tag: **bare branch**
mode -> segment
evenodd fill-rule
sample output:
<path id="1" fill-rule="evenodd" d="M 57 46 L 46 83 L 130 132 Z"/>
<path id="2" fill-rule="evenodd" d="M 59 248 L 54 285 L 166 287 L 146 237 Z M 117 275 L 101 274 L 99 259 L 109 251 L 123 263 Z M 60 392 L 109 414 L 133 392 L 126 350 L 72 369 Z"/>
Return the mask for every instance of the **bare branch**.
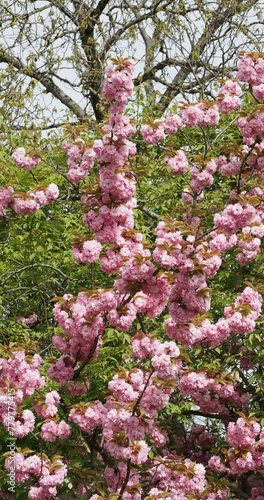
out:
<path id="1" fill-rule="evenodd" d="M 210 23 L 206 25 L 202 34 L 198 41 L 193 47 L 186 61 L 186 65 L 179 70 L 169 87 L 165 91 L 158 104 L 158 108 L 162 114 L 167 108 L 172 100 L 182 91 L 182 87 L 188 76 L 192 73 L 193 69 L 196 65 L 196 61 L 201 58 L 205 50 L 210 44 L 217 31 L 226 21 L 231 19 L 239 10 L 251 7 L 257 3 L 257 0 L 252 0 L 248 2 L 244 2 L 243 0 L 238 0 L 225 10 L 222 9 L 221 4 L 218 8 Z"/>
<path id="2" fill-rule="evenodd" d="M 137 208 L 141 211 L 145 213 L 150 217 L 156 220 L 160 220 L 160 218 L 157 214 L 150 210 L 140 204 L 138 204 L 136 208 Z"/>
<path id="3" fill-rule="evenodd" d="M 44 86 L 47 92 L 49 92 L 76 115 L 79 119 L 84 119 L 86 115 L 85 111 L 69 96 L 57 85 L 54 82 L 50 76 L 47 76 L 43 73 L 31 67 L 29 68 L 24 65 L 20 59 L 12 55 L 2 48 L 0 50 L 0 62 L 10 65 L 20 71 L 24 75 L 28 76 L 36 80 Z"/>
<path id="4" fill-rule="evenodd" d="M 105 8 L 110 2 L 110 0 L 100 0 L 98 3 L 98 4 L 94 10 L 93 9 L 92 15 L 95 20 L 98 20 L 100 16 L 103 12 Z"/>
<path id="5" fill-rule="evenodd" d="M 47 264 L 39 263 L 32 263 L 32 264 L 25 266 L 19 269 L 17 269 L 11 272 L 12 273 L 7 272 L 1 275 L 0 277 L 2 278 L 6 276 L 8 277 L 1 283 L 3 284 L 7 281 L 13 276 L 21 273 L 24 271 L 29 269 L 38 267 L 49 268 L 55 271 L 61 275 L 62 275 L 64 279 L 70 280 L 70 278 L 64 273 L 59 269 L 53 266 Z"/>

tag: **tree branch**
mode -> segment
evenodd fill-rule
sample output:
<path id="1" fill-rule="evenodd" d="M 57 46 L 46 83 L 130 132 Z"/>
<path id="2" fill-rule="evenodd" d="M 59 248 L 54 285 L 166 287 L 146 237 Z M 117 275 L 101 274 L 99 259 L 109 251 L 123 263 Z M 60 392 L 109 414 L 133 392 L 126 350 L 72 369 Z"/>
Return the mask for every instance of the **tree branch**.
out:
<path id="1" fill-rule="evenodd" d="M 209 418 L 221 420 L 236 421 L 236 417 L 231 415 L 226 414 L 220 415 L 222 414 L 207 413 L 196 410 L 184 410 L 186 411 L 182 411 L 182 414 L 187 415 L 191 415 L 200 416 L 205 418 Z"/>
<path id="2" fill-rule="evenodd" d="M 150 210 L 144 207 L 143 205 L 139 204 L 138 204 L 136 208 L 145 213 L 152 218 L 159 221 L 160 219 L 160 218 L 157 214 Z"/>
<path id="3" fill-rule="evenodd" d="M 63 5 L 62 4 L 60 0 L 47 0 L 50 5 L 56 8 L 69 19 L 75 24 L 76 24 L 76 21 L 74 16 L 72 12 Z M 32 4 L 40 0 L 31 0 Z M 31 13 L 30 14 L 31 16 Z"/>
<path id="4" fill-rule="evenodd" d="M 68 281 L 71 279 L 68 276 L 59 269 L 53 266 L 47 264 L 39 263 L 33 263 L 30 265 L 24 266 L 24 267 L 11 272 L 12 273 L 5 273 L 0 276 L 2 279 L 5 275 L 6 276 L 8 277 L 1 283 L 3 284 L 7 281 L 14 275 L 19 274 L 26 270 L 37 267 L 40 267 L 49 268 L 64 276 L 62 277 Z"/>
<path id="5" fill-rule="evenodd" d="M 108 55 L 107 54 L 111 48 L 121 37 L 128 29 L 135 25 L 139 24 L 139 23 L 152 17 L 158 12 L 163 10 L 163 7 L 158 8 L 159 1 L 153 6 L 152 10 L 133 19 L 127 23 L 117 30 L 113 36 L 109 38 L 107 42 L 104 46 L 103 51 L 102 53 L 104 58 Z"/>
<path id="6" fill-rule="evenodd" d="M 220 5 L 210 23 L 206 25 L 204 30 L 201 36 L 197 42 L 193 47 L 186 61 L 186 65 L 179 70 L 169 87 L 166 89 L 157 106 L 158 110 L 162 113 L 166 110 L 170 103 L 182 90 L 182 86 L 186 79 L 192 72 L 194 64 L 200 59 L 205 50 L 210 44 L 217 30 L 226 23 L 225 22 L 241 11 L 241 9 L 245 10 L 255 5 L 258 0 L 253 0 L 246 2 L 243 0 L 237 0 L 237 2 L 232 3 L 224 12 Z"/>
<path id="7" fill-rule="evenodd" d="M 146 71 L 141 75 L 140 75 L 134 79 L 134 85 L 137 86 L 146 81 L 153 78 L 154 77 L 156 72 L 165 68 L 169 66 L 185 66 L 187 62 L 183 61 L 177 60 L 173 58 L 165 58 L 165 59 L 157 63 L 157 64 L 147 71 Z"/>
<path id="8" fill-rule="evenodd" d="M 70 97 L 58 86 L 54 82 L 50 76 L 46 76 L 46 74 L 34 68 L 25 66 L 20 59 L 8 53 L 5 49 L 1 47 L 0 50 L 0 62 L 5 63 L 17 69 L 23 74 L 28 77 L 38 81 L 45 88 L 48 93 L 50 93 L 75 114 L 79 119 L 83 120 L 86 116 L 86 112 Z"/>
<path id="9" fill-rule="evenodd" d="M 98 20 L 100 16 L 103 12 L 106 6 L 109 4 L 110 0 L 100 0 L 94 10 L 92 11 L 92 15 L 95 20 Z"/>
<path id="10" fill-rule="evenodd" d="M 121 500 L 122 498 L 130 477 L 131 467 L 131 459 L 128 459 L 127 462 L 127 467 L 126 476 L 125 478 L 119 494 L 117 500 Z"/>
<path id="11" fill-rule="evenodd" d="M 87 357 L 86 358 L 77 369 L 76 369 L 72 378 L 73 380 L 76 379 L 81 372 L 91 359 L 96 350 L 99 339 L 99 337 L 96 337 L 94 341 L 93 345 Z"/>

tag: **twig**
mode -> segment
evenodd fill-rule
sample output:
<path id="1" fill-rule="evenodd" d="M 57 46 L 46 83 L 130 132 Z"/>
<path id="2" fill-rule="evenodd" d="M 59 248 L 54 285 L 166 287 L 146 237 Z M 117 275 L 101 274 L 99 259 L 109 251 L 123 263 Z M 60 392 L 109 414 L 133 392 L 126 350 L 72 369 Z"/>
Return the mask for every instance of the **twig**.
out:
<path id="1" fill-rule="evenodd" d="M 93 345 L 87 357 L 77 369 L 76 369 L 72 378 L 73 380 L 76 379 L 81 372 L 91 359 L 96 350 L 99 338 L 99 335 L 94 341 Z"/>
<path id="2" fill-rule="evenodd" d="M 183 413 L 181 414 L 188 415 L 192 415 L 199 416 L 207 418 L 211 418 L 221 420 L 236 421 L 236 418 L 237 417 L 226 414 L 220 415 L 222 414 L 207 413 L 196 410 L 186 410 L 181 412 Z"/>
<path id="3" fill-rule="evenodd" d="M 138 204 L 136 208 L 140 210 L 148 215 L 152 218 L 154 218 L 154 219 L 159 221 L 160 220 L 160 216 L 159 216 L 154 212 L 146 208 L 140 204 Z"/>
<path id="4" fill-rule="evenodd" d="M 137 408 L 141 401 L 146 390 L 148 386 L 152 375 L 153 375 L 154 371 L 154 369 L 152 369 L 145 384 L 144 389 L 142 391 L 135 404 L 132 413 L 132 417 L 135 413 Z"/>
<path id="5" fill-rule="evenodd" d="M 117 500 L 121 500 L 124 492 L 125 490 L 130 477 L 131 465 L 131 459 L 128 459 L 127 462 L 127 470 L 125 479 L 122 486 L 118 497 Z"/>
<path id="6" fill-rule="evenodd" d="M 53 266 L 47 264 L 39 263 L 32 263 L 32 264 L 25 266 L 10 273 L 7 272 L 1 275 L 0 278 L 2 278 L 5 276 L 9 276 L 1 283 L 3 284 L 14 275 L 19 274 L 26 270 L 36 267 L 41 267 L 48 268 L 52 269 L 60 274 L 64 277 L 64 279 L 70 280 L 69 276 L 68 276 L 59 269 Z"/>

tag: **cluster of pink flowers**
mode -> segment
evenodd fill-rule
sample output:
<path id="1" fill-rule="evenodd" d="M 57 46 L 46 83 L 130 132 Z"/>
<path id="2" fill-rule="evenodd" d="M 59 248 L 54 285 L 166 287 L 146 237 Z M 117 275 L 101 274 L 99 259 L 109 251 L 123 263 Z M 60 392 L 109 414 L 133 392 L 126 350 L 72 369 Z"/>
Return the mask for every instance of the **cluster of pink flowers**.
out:
<path id="1" fill-rule="evenodd" d="M 22 411 L 18 408 L 17 407 L 17 411 L 15 424 L 13 432 L 13 435 L 18 438 L 22 438 L 24 437 L 34 430 L 35 424 L 35 417 L 31 410 L 22 410 Z M 4 418 L 3 422 L 4 426 L 8 429 L 8 423 Z"/>
<path id="2" fill-rule="evenodd" d="M 26 215 L 35 213 L 38 209 L 51 203 L 58 198 L 59 194 L 59 190 L 57 184 L 51 183 L 47 188 L 43 189 L 43 187 L 37 187 L 35 190 L 28 193 L 15 192 L 13 188 L 11 187 L 0 189 L 0 216 L 5 215 L 6 208 L 12 208 L 17 214 L 22 215 Z"/>
<path id="3" fill-rule="evenodd" d="M 46 419 L 47 418 L 54 417 L 57 413 L 57 406 L 61 399 L 57 391 L 53 390 L 45 395 L 45 397 L 41 395 L 38 395 L 35 399 L 36 403 L 34 404 L 34 408 L 37 415 L 42 418 Z"/>
<path id="4" fill-rule="evenodd" d="M 153 124 L 151 125 L 143 125 L 141 128 L 141 133 L 143 138 L 146 143 L 147 144 L 152 145 L 156 143 L 165 138 L 165 125 L 163 121 L 161 120 L 154 120 Z M 176 127 L 176 132 L 177 130 L 177 125 Z"/>
<path id="5" fill-rule="evenodd" d="M 72 182 L 76 183 L 86 178 L 90 170 L 93 165 L 95 157 L 95 153 L 92 147 L 88 147 L 83 139 L 79 138 L 72 144 L 66 142 L 62 144 L 62 148 L 66 153 L 68 158 L 67 163 L 69 170 L 67 174 L 67 178 Z"/>
<path id="6" fill-rule="evenodd" d="M 107 80 L 104 87 L 105 97 L 111 100 L 109 122 L 104 128 L 105 134 L 103 140 L 94 142 L 94 149 L 100 168 L 99 180 L 100 184 L 99 189 L 94 193 L 88 193 L 82 198 L 85 205 L 97 205 L 98 209 L 87 210 L 83 219 L 90 229 L 96 233 L 96 242 L 113 244 L 107 250 L 105 255 L 101 260 L 101 267 L 107 273 L 120 271 L 119 277 L 114 284 L 117 291 L 115 295 L 116 305 L 108 310 L 107 320 L 116 328 L 127 331 L 136 317 L 137 312 L 144 313 L 152 317 L 161 313 L 165 306 L 168 294 L 168 286 L 163 278 L 154 276 L 155 267 L 150 258 L 150 251 L 145 249 L 141 234 L 133 231 L 134 221 L 132 209 L 136 206 L 133 196 L 135 189 L 135 183 L 133 175 L 128 166 L 128 158 L 136 153 L 134 146 L 126 137 L 135 132 L 135 127 L 123 113 L 125 104 L 131 92 L 133 64 L 129 61 L 123 66 L 110 69 L 107 74 Z M 99 256 L 99 247 L 95 247 L 95 243 L 85 242 L 82 247 L 74 247 L 75 258 L 80 262 L 90 262 Z M 133 302 L 127 303 L 125 295 L 141 283 L 141 292 L 134 295 Z M 170 119 L 170 127 L 176 128 L 179 124 L 177 120 Z M 160 294 L 160 290 L 164 290 L 164 294 Z M 88 256 L 86 257 L 86 245 Z"/>
<path id="7" fill-rule="evenodd" d="M 216 171 L 217 167 L 216 161 L 212 160 L 208 162 L 201 168 L 197 168 L 197 166 L 192 166 L 190 169 L 190 174 L 191 178 L 190 187 L 191 187 L 193 192 L 196 193 L 200 193 L 205 187 L 209 187 L 213 184 L 214 180 L 212 174 Z"/>
<path id="8" fill-rule="evenodd" d="M 134 156 L 136 152 L 135 145 L 126 138 L 136 132 L 135 126 L 124 113 L 126 103 L 132 92 L 132 78 L 133 62 L 127 59 L 121 66 L 115 66 L 108 68 L 103 92 L 105 99 L 111 100 L 109 122 L 104 128 L 105 134 L 102 140 L 95 140 L 93 150 L 99 166 L 99 189 L 95 195 L 91 194 L 82 198 L 85 205 L 93 205 L 93 209 L 87 210 L 82 220 L 91 230 L 95 232 L 97 241 L 101 243 L 110 243 L 121 246 L 125 241 L 122 235 L 124 229 L 129 230 L 133 229 L 134 221 L 132 209 L 137 205 L 133 197 L 135 190 L 135 180 L 128 163 L 130 157 Z"/>
<path id="9" fill-rule="evenodd" d="M 168 134 L 172 135 L 176 134 L 179 129 L 183 127 L 183 124 L 181 118 L 177 115 L 167 115 L 165 118 L 164 125 L 164 129 Z"/>
<path id="10" fill-rule="evenodd" d="M 26 458 L 22 453 L 15 453 L 16 473 L 16 482 L 24 482 L 33 477 L 34 479 L 35 485 L 30 487 L 28 494 L 28 498 L 31 500 L 50 500 L 57 495 L 57 486 L 60 486 L 63 482 L 67 474 L 67 466 L 59 459 L 49 460 L 48 457 L 44 458 L 38 455 L 32 455 Z M 14 459 L 8 457 L 5 462 L 6 469 L 9 470 L 13 467 Z"/>
<path id="11" fill-rule="evenodd" d="M 150 124 L 144 124 L 141 128 L 141 133 L 146 144 L 152 145 L 164 139 L 165 139 L 165 132 L 173 136 L 181 128 L 186 127 L 191 128 L 199 125 L 203 127 L 217 125 L 219 121 L 218 103 L 206 101 L 200 102 L 202 103 L 194 104 L 184 105 L 178 115 L 169 115 L 163 120 L 155 120 Z"/>
<path id="12" fill-rule="evenodd" d="M 191 128 L 199 125 L 203 127 L 208 126 L 213 126 L 218 124 L 220 118 L 218 110 L 218 106 L 213 102 L 205 101 L 200 103 L 187 105 L 182 108 L 179 113 L 180 119 L 181 117 L 182 122 L 186 127 Z"/>
<path id="13" fill-rule="evenodd" d="M 235 110 L 240 106 L 241 102 L 240 97 L 242 93 L 241 87 L 238 84 L 238 83 L 232 80 L 227 80 L 222 86 L 219 91 L 217 98 L 218 107 L 220 112 L 227 114 Z"/>
<path id="14" fill-rule="evenodd" d="M 165 132 L 169 134 L 174 135 L 180 128 L 184 127 L 182 120 L 179 115 L 169 115 L 163 120 L 155 120 L 149 125 L 142 125 L 141 129 L 141 133 L 144 140 L 147 144 L 151 145 L 155 144 L 161 140 L 165 139 Z"/>
<path id="15" fill-rule="evenodd" d="M 221 318 L 214 324 L 208 319 L 203 319 L 197 323 L 194 312 L 186 306 L 185 310 L 176 303 L 169 304 L 169 310 L 172 316 L 165 321 L 166 332 L 169 337 L 184 344 L 189 346 L 198 343 L 208 343 L 214 346 L 218 345 L 225 341 L 231 333 L 238 334 L 244 334 L 248 332 L 252 332 L 256 326 L 256 322 L 260 315 L 263 301 L 261 295 L 250 287 L 246 287 L 240 296 L 235 300 L 234 305 L 226 307 L 224 311 L 225 318 Z M 204 312 L 201 307 L 202 303 L 200 306 L 200 312 Z"/>
<path id="16" fill-rule="evenodd" d="M 51 203 L 59 197 L 59 190 L 57 184 L 51 183 L 45 188 L 42 186 L 38 186 L 33 190 L 27 193 L 16 192 L 12 186 L 0 189 L 0 217 L 4 216 L 7 208 L 12 208 L 18 215 L 26 215 L 35 213 L 38 209 Z M 12 157 L 16 165 L 27 170 L 31 170 L 36 167 L 41 160 L 42 159 L 36 156 L 33 157 L 26 155 L 26 148 L 20 147 L 13 153 Z"/>
<path id="17" fill-rule="evenodd" d="M 65 421 L 61 421 L 58 423 L 54 420 L 50 419 L 50 420 L 43 423 L 41 429 L 40 437 L 45 441 L 53 442 L 54 441 L 58 438 L 60 439 L 64 439 L 68 438 L 71 432 L 71 429 L 69 425 Z"/>
<path id="18" fill-rule="evenodd" d="M 14 191 L 13 187 L 10 186 L 6 188 L 0 188 L 0 217 L 2 217 L 5 215 L 6 211 L 6 209 L 10 207 L 12 203 L 13 199 L 13 195 Z"/>
<path id="19" fill-rule="evenodd" d="M 250 203 L 250 194 L 245 193 L 245 195 L 249 200 L 249 202 L 244 204 L 242 202 L 227 205 L 222 214 L 216 214 L 214 218 L 214 224 L 216 229 L 221 230 L 226 237 L 233 238 L 233 246 L 237 246 L 239 250 L 236 257 L 240 264 L 245 264 L 253 260 L 260 251 L 261 239 L 264 235 L 264 216 L 261 204 L 257 207 L 256 207 Z"/>
<path id="20" fill-rule="evenodd" d="M 174 342 L 162 342 L 149 338 L 140 332 L 133 340 L 133 353 L 140 359 L 146 355 L 150 357 L 153 369 L 145 372 L 136 368 L 114 376 L 109 385 L 110 394 L 103 405 L 99 400 L 92 403 L 79 404 L 72 408 L 69 416 L 69 420 L 76 423 L 83 431 L 89 433 L 98 427 L 102 427 L 102 434 L 104 441 L 104 449 L 117 460 L 130 459 L 132 464 L 139 465 L 147 461 L 150 449 L 144 438 L 147 434 L 158 447 L 165 444 L 167 436 L 154 421 L 157 411 L 161 410 L 166 404 L 175 387 L 175 376 L 181 367 L 178 359 L 180 352 Z"/>
<path id="21" fill-rule="evenodd" d="M 135 257 L 132 256 L 121 268 L 121 277 L 115 280 L 114 284 L 121 294 L 121 296 L 125 293 L 130 292 L 133 297 L 132 303 L 125 305 L 130 307 L 130 314 L 134 315 L 134 319 L 137 313 L 144 314 L 151 318 L 159 316 L 165 308 L 169 293 L 170 286 L 167 281 L 166 277 L 162 272 L 158 277 L 155 273 L 155 269 L 154 265 L 148 257 L 142 256 L 142 254 L 135 254 Z M 136 293 L 135 292 L 138 288 L 140 288 L 140 292 Z"/>
<path id="22" fill-rule="evenodd" d="M 63 385 L 73 377 L 74 373 L 74 360 L 83 361 L 90 355 L 92 360 L 96 358 L 101 340 L 102 334 L 105 328 L 105 322 L 103 318 L 104 313 L 111 310 L 117 306 L 118 300 L 114 292 L 102 290 L 96 294 L 90 294 L 81 291 L 75 299 L 72 295 L 65 295 L 62 300 L 57 303 L 54 308 L 54 318 L 64 330 L 64 335 L 57 335 L 53 337 L 53 345 L 64 354 L 61 357 L 56 363 L 51 365 L 48 372 L 50 377 Z"/>
<path id="23" fill-rule="evenodd" d="M 190 235 L 184 238 L 182 233 L 187 231 L 188 229 L 187 225 L 183 223 L 179 224 L 166 224 L 164 221 L 160 221 L 155 230 L 157 234 L 156 247 L 153 252 L 153 256 L 156 262 L 166 269 L 178 269 L 182 271 L 191 271 L 194 269 L 195 265 L 191 257 L 194 251 L 193 243 L 196 237 Z"/>
<path id="24" fill-rule="evenodd" d="M 21 316 L 17 316 L 16 321 L 23 324 L 30 325 L 30 326 L 36 323 L 38 319 L 38 317 L 36 313 L 32 313 L 31 315 L 27 317 Z"/>
<path id="25" fill-rule="evenodd" d="M 252 475 L 248 477 L 247 483 L 251 488 L 251 495 L 249 500 L 262 500 L 261 495 L 263 498 L 264 494 L 264 481 L 261 476 L 257 477 L 256 475 L 252 474 Z"/>
<path id="26" fill-rule="evenodd" d="M 217 158 L 215 158 L 215 161 L 220 172 L 223 176 L 229 176 L 238 174 L 240 171 L 241 165 L 242 163 L 241 158 L 232 153 L 230 155 L 226 156 L 221 156 Z"/>
<path id="27" fill-rule="evenodd" d="M 189 104 L 183 105 L 178 115 L 169 115 L 163 120 L 154 120 L 152 124 L 148 125 L 143 125 L 141 128 L 142 137 L 147 144 L 154 144 L 165 139 L 165 131 L 169 134 L 176 134 L 179 128 L 186 127 L 191 128 L 199 125 L 203 127 L 217 125 L 219 121 L 219 112 L 227 114 L 237 109 L 241 103 L 240 97 L 242 92 L 240 85 L 235 80 L 226 80 L 219 90 L 216 101 L 203 101 L 197 104 Z M 255 54 L 246 54 L 240 61 L 239 65 L 238 78 L 241 82 L 246 82 L 253 86 L 252 90 L 255 97 L 260 100 L 264 100 L 264 67 L 263 58 L 259 57 Z M 257 131 L 257 122 L 250 125 Z M 238 123 L 241 127 L 245 122 L 243 118 Z M 260 114 L 258 123 L 262 122 Z M 247 135 L 242 130 L 243 135 Z"/>
<path id="28" fill-rule="evenodd" d="M 264 141 L 260 141 L 262 142 L 257 143 L 255 147 L 255 148 L 250 150 L 250 147 L 246 145 L 243 146 L 243 150 L 244 154 L 248 154 L 247 163 L 251 168 L 251 170 L 250 174 L 252 175 L 253 171 L 256 176 L 259 176 L 261 182 L 263 183 L 264 179 L 264 158 L 263 153 L 264 145 Z M 263 195 L 263 190 L 259 187 L 257 187 L 253 190 L 255 195 Z"/>
<path id="29" fill-rule="evenodd" d="M 264 462 L 264 429 L 253 419 L 248 419 L 241 417 L 235 422 L 230 422 L 227 427 L 226 440 L 229 445 L 229 449 L 225 458 L 225 463 L 222 462 L 220 456 L 212 456 L 209 462 L 209 466 L 214 470 L 221 472 L 230 472 L 233 474 L 242 474 L 251 471 L 262 471 Z"/>
<path id="30" fill-rule="evenodd" d="M 264 114 L 260 109 L 256 109 L 252 114 L 246 117 L 242 117 L 236 122 L 239 127 L 245 144 L 249 144 L 250 145 L 259 140 L 264 139 Z"/>
<path id="31" fill-rule="evenodd" d="M 144 256 L 150 256 L 150 251 L 145 249 L 144 250 L 144 246 L 142 234 L 134 230 L 132 231 L 128 231 L 124 230 L 122 233 L 122 246 L 118 247 L 114 247 L 110 246 L 106 251 L 104 256 L 100 260 L 100 265 L 102 270 L 106 273 L 114 273 L 119 271 L 124 261 L 128 259 L 133 255 L 137 253 L 144 254 Z"/>
<path id="32" fill-rule="evenodd" d="M 38 188 L 38 186 L 35 190 L 23 195 L 16 193 L 13 198 L 12 205 L 15 212 L 20 215 L 26 215 L 35 213 L 38 209 L 51 203 L 58 198 L 59 194 L 59 190 L 57 184 L 51 183 L 47 188 L 43 189 L 42 187 Z"/>
<path id="33" fill-rule="evenodd" d="M 169 494 L 164 498 L 172 499 L 186 500 L 189 495 L 200 495 L 204 490 L 207 483 L 205 476 L 205 469 L 203 465 L 194 463 L 190 460 L 186 459 L 183 461 L 177 460 L 177 456 L 172 458 L 168 458 L 161 464 L 157 464 L 157 468 L 155 469 L 154 480 L 155 485 L 150 491 L 151 498 L 162 498 L 165 492 Z"/>
<path id="34" fill-rule="evenodd" d="M 259 100 L 264 100 L 264 59 L 255 53 L 250 54 L 245 54 L 240 61 L 238 72 L 238 78 L 240 81 L 248 83 L 252 88 L 252 94 Z M 252 144 L 258 138 L 264 138 L 263 115 L 262 109 L 257 107 L 253 113 L 247 117 L 242 117 L 237 121 L 246 144 Z"/>
<path id="35" fill-rule="evenodd" d="M 60 386 L 64 386 L 67 381 L 71 380 L 74 375 L 74 361 L 71 357 L 63 355 L 55 362 L 57 363 L 52 364 L 48 370 L 49 377 L 59 383 Z M 59 349 L 59 346 L 62 350 L 61 344 L 57 340 L 56 335 L 53 342 L 55 347 Z"/>
<path id="36" fill-rule="evenodd" d="M 181 363 L 177 358 L 179 357 L 180 353 L 179 349 L 173 341 L 161 343 L 160 341 L 144 334 L 141 331 L 132 338 L 132 348 L 134 356 L 139 359 L 144 359 L 148 356 L 151 360 L 151 363 L 157 376 L 162 379 L 171 378 L 175 377 L 179 370 Z"/>
<path id="37" fill-rule="evenodd" d="M 152 486 L 148 493 L 147 499 L 158 500 L 162 498 L 169 500 L 186 500 L 189 498 L 197 498 L 200 493 L 205 500 L 227 500 L 230 493 L 229 489 L 219 487 L 216 489 L 211 488 L 206 479 L 205 474 L 205 469 L 202 464 L 197 464 L 188 459 L 182 461 L 180 457 L 171 455 L 169 458 L 157 457 L 157 461 L 153 465 L 151 473 L 151 480 Z M 105 474 L 106 481 L 110 492 L 114 494 L 120 492 L 121 486 L 124 482 L 126 478 L 126 465 L 120 461 L 117 469 L 107 468 Z M 131 468 L 131 473 L 126 490 L 123 495 L 124 500 L 141 500 L 143 491 L 140 482 L 140 476 L 135 469 Z M 96 494 L 91 496 L 91 500 L 99 500 L 100 496 Z"/>
<path id="38" fill-rule="evenodd" d="M 95 240 L 87 240 L 83 242 L 79 242 L 74 244 L 72 250 L 73 258 L 79 263 L 85 264 L 89 264 L 96 261 L 99 257 L 102 249 L 102 245 L 98 242 Z"/>
<path id="39" fill-rule="evenodd" d="M 15 418 L 12 427 L 12 432 L 14 436 L 22 438 L 34 429 L 35 419 L 34 415 L 31 410 L 24 410 L 19 406 L 25 397 L 31 396 L 36 390 L 44 386 L 45 382 L 45 377 L 40 375 L 40 367 L 42 360 L 40 356 L 36 353 L 33 357 L 27 356 L 25 352 L 21 350 L 15 350 L 8 359 L 0 358 L 1 375 L 0 388 L 0 421 L 6 429 L 10 428 L 8 406 L 10 402 L 8 395 L 12 390 L 12 407 Z"/>
<path id="40" fill-rule="evenodd" d="M 252 86 L 253 95 L 258 99 L 263 100 L 264 98 L 264 60 L 255 53 L 245 54 L 241 59 L 239 63 L 237 76 L 240 81 L 248 83 Z"/>
<path id="41" fill-rule="evenodd" d="M 165 163 L 170 167 L 172 175 L 178 175 L 184 173 L 188 168 L 188 161 L 186 155 L 183 151 L 179 150 L 173 157 L 168 157 L 167 155 L 164 159 Z"/>
<path id="42" fill-rule="evenodd" d="M 32 170 L 33 169 L 38 165 L 41 160 L 42 159 L 37 156 L 30 156 L 26 155 L 26 151 L 24 147 L 20 147 L 12 154 L 12 158 L 17 166 L 24 169 L 28 170 Z"/>
<path id="43" fill-rule="evenodd" d="M 246 410 L 250 395 L 247 393 L 242 393 L 239 384 L 236 384 L 231 374 L 220 372 L 215 375 L 208 374 L 202 371 L 186 373 L 180 376 L 179 388 L 182 393 L 191 395 L 192 400 L 200 409 L 206 413 L 228 414 L 228 405 Z"/>
<path id="44" fill-rule="evenodd" d="M 261 295 L 256 291 L 250 287 L 246 287 L 242 293 L 239 297 L 235 299 L 234 306 L 229 306 L 224 308 L 224 313 L 229 325 L 231 331 L 237 334 L 253 331 L 256 325 L 256 320 L 259 318 L 263 301 Z"/>
<path id="45" fill-rule="evenodd" d="M 208 330 L 210 330 L 210 322 L 202 324 L 200 329 L 190 322 L 198 314 L 202 314 L 210 310 L 209 290 L 206 279 L 214 276 L 221 265 L 221 254 L 235 243 L 233 239 L 228 240 L 225 236 L 213 231 L 211 241 L 196 244 L 194 233 L 198 234 L 196 239 L 200 239 L 199 227 L 200 221 L 197 217 L 191 224 L 177 222 L 169 224 L 161 221 L 158 225 L 156 230 L 157 234 L 156 245 L 153 255 L 156 262 L 165 269 L 174 269 L 180 271 L 177 276 L 166 289 L 169 310 L 171 317 L 165 321 L 167 335 L 171 338 L 179 340 L 185 344 L 190 345 L 208 337 Z"/>
<path id="46" fill-rule="evenodd" d="M 130 459 L 133 464 L 139 465 L 147 461 L 150 449 L 144 437 L 148 435 L 156 446 L 165 446 L 167 435 L 154 420 L 158 411 L 165 407 L 175 387 L 175 380 L 172 378 L 179 369 L 180 363 L 175 367 L 171 360 L 177 358 L 179 352 L 173 343 L 168 342 L 160 346 L 161 356 L 159 361 L 155 355 L 152 359 L 153 370 L 144 372 L 140 369 L 133 369 L 120 375 L 115 375 L 109 383 L 110 395 L 104 405 L 99 401 L 77 405 L 70 411 L 69 420 L 74 422 L 85 432 L 89 433 L 98 427 L 102 427 L 103 445 L 105 450 L 113 457 L 117 459 Z"/>

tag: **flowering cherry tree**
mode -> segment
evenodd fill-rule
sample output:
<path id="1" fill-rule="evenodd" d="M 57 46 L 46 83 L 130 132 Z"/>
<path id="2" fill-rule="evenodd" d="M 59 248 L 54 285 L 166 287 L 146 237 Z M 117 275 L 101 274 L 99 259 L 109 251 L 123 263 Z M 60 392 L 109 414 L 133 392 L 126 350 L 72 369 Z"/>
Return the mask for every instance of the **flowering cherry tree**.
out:
<path id="1" fill-rule="evenodd" d="M 103 91 L 109 115 L 101 131 L 101 138 L 88 142 L 77 136 L 61 145 L 67 157 L 67 178 L 73 186 L 80 187 L 86 234 L 74 238 L 72 254 L 77 263 L 92 266 L 97 260 L 109 286 L 82 290 L 76 295 L 69 293 L 54 298 L 53 320 L 57 325 L 52 340 L 53 346 L 52 357 L 40 352 L 30 340 L 24 346 L 14 343 L 1 346 L 0 421 L 7 436 L 9 430 L 8 391 L 14 391 L 15 416 L 12 434 L 18 440 L 15 458 L 16 496 L 22 499 L 80 498 L 129 500 L 150 499 L 194 499 L 223 500 L 232 498 L 258 500 L 264 499 L 264 430 L 262 426 L 263 354 L 259 330 L 263 287 L 259 279 L 261 239 L 264 235 L 263 173 L 264 129 L 264 64 L 263 53 L 242 54 L 237 79 L 224 81 L 215 100 L 181 105 L 178 113 L 143 124 L 139 130 L 125 111 L 133 92 L 132 80 L 133 62 L 129 59 L 115 59 L 107 69 Z M 143 149 L 145 158 L 154 158 L 159 168 L 179 187 L 176 212 L 165 216 L 142 205 L 136 198 L 136 188 L 141 189 L 139 171 L 141 156 L 136 144 Z M 9 185 L 0 190 L 1 217 L 10 211 L 23 216 L 32 214 L 59 198 L 59 189 L 55 183 L 22 194 Z M 109 376 L 103 388 L 99 386 L 102 352 L 106 358 L 117 337 L 122 345 L 120 364 Z M 24 148 L 19 148 L 12 156 L 17 167 L 30 171 L 41 166 L 41 157 L 28 155 Z M 221 278 L 224 272 L 237 273 L 237 285 L 230 297 Z M 204 141 L 202 150 L 183 140 L 195 126 Z M 231 117 L 236 116 L 236 142 L 228 143 L 224 126 Z M 38 320 L 37 311 L 25 318 L 22 311 L 17 321 L 29 326 Z M 12 467 L 11 453 L 4 451 L 6 478 Z M 141 230 L 142 214 L 151 219 L 151 230 Z M 2 498 L 10 498 L 5 478 L 2 488 Z M 217 287 L 221 289 L 221 305 L 215 301 Z M 243 109 L 243 92 L 252 103 Z"/>

